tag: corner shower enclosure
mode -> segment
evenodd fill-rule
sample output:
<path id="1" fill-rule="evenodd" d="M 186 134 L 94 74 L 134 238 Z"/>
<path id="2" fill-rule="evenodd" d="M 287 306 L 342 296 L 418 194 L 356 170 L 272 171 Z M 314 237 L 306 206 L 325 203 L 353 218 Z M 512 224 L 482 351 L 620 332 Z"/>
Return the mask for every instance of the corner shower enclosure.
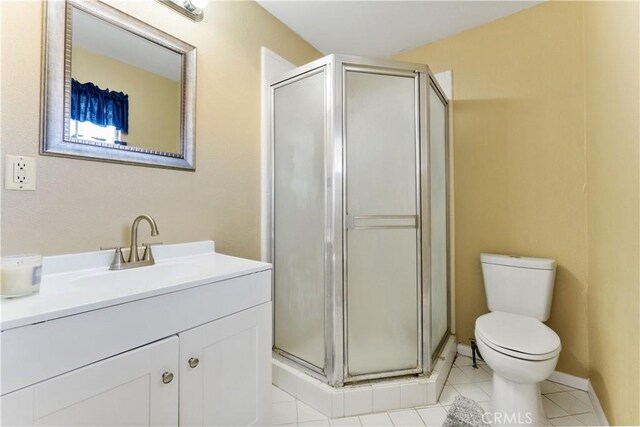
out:
<path id="1" fill-rule="evenodd" d="M 361 381 L 431 372 L 432 361 L 448 334 L 448 208 L 447 101 L 430 70 L 424 65 L 331 55 L 286 73 L 271 85 L 272 113 L 272 166 L 271 259 L 274 265 L 274 356 L 334 386 Z"/>

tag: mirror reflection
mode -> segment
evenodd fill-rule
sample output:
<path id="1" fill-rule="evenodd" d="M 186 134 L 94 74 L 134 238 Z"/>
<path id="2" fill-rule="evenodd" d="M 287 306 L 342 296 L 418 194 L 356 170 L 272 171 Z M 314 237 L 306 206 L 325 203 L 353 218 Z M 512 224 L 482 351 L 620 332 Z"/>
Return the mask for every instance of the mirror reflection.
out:
<path id="1" fill-rule="evenodd" d="M 68 124 L 69 140 L 76 143 L 113 145 L 112 148 L 133 147 L 160 152 L 181 154 L 182 55 L 172 50 L 137 35 L 78 9 L 73 7 L 72 20 L 70 117 L 66 118 Z"/>

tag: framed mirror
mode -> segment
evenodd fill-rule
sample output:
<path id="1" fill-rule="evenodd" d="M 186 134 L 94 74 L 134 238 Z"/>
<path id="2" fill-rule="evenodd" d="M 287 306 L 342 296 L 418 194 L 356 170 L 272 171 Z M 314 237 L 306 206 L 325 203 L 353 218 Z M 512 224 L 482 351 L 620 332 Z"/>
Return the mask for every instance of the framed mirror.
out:
<path id="1" fill-rule="evenodd" d="M 48 0 L 46 6 L 45 55 L 44 59 L 41 136 L 41 154 L 156 167 L 195 171 L 195 122 L 196 48 L 176 38 L 97 0 Z"/>

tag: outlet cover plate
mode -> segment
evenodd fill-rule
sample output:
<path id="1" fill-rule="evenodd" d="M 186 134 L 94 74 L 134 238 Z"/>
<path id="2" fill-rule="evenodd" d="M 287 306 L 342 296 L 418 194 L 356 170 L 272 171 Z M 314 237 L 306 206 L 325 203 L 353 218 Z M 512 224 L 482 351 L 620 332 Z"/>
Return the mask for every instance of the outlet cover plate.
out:
<path id="1" fill-rule="evenodd" d="M 36 165 L 35 158 L 22 156 L 7 155 L 5 163 L 5 189 L 9 190 L 32 191 L 36 189 Z"/>

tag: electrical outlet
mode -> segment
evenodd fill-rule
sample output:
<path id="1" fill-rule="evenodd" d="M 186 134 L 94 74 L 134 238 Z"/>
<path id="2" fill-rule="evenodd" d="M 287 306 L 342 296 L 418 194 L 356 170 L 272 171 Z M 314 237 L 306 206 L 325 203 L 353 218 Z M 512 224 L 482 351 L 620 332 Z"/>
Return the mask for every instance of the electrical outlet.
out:
<path id="1" fill-rule="evenodd" d="M 36 165 L 35 158 L 22 156 L 7 155 L 5 165 L 5 189 L 10 190 L 35 190 L 36 178 Z"/>
<path id="2" fill-rule="evenodd" d="M 28 183 L 26 163 L 23 159 L 19 159 L 13 166 L 13 182 L 15 183 L 24 184 Z"/>

